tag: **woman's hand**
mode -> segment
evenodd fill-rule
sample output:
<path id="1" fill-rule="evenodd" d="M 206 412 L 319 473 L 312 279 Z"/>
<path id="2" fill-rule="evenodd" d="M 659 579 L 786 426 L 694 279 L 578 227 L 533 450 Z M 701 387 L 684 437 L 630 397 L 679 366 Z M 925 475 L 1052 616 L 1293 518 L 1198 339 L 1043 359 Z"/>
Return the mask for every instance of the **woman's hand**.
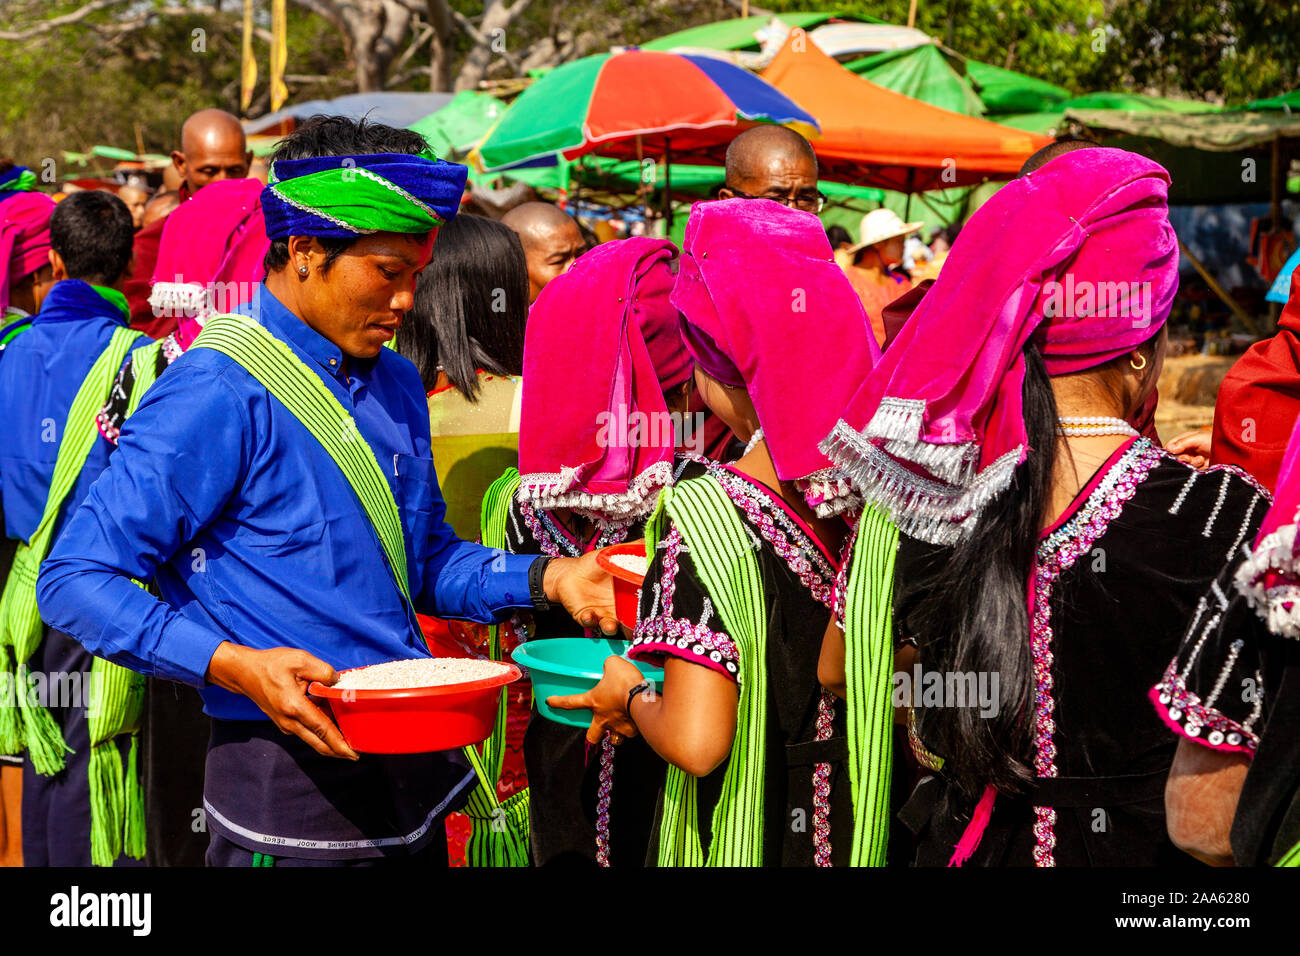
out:
<path id="1" fill-rule="evenodd" d="M 590 709 L 594 716 L 585 739 L 592 744 L 600 742 L 606 729 L 625 738 L 637 735 L 637 728 L 626 712 L 627 696 L 631 689 L 646 679 L 637 667 L 622 657 L 611 655 L 605 659 L 602 678 L 594 688 L 582 694 L 552 696 L 547 699 L 547 705 L 560 710 Z"/>
<path id="2" fill-rule="evenodd" d="M 1183 462 L 1199 470 L 1207 467 L 1210 463 L 1212 434 L 1210 428 L 1206 427 L 1183 433 L 1166 443 L 1166 450 Z"/>
<path id="3" fill-rule="evenodd" d="M 543 586 L 548 600 L 562 604 L 578 623 L 588 628 L 597 629 L 609 637 L 619 633 L 619 624 L 614 611 L 613 577 L 598 564 L 594 550 L 578 558 L 555 558 L 546 565 Z"/>

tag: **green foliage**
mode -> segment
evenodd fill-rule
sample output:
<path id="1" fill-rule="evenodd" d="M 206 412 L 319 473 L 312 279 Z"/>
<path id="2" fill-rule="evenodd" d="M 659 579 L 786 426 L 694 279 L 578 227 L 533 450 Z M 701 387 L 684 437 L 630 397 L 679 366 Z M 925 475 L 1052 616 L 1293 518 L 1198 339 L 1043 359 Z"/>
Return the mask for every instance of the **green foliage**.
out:
<path id="1" fill-rule="evenodd" d="M 966 56 L 1016 70 L 1082 92 L 1105 90 L 1144 92 L 1242 103 L 1300 88 L 1300 3 L 1266 0 L 919 0 L 917 26 Z M 84 152 L 97 143 L 164 153 L 176 146 L 181 121 L 195 109 L 216 106 L 238 112 L 242 4 L 235 0 L 137 0 L 95 13 L 77 24 L 22 41 L 0 41 L 0 152 L 35 167 L 48 155 L 61 163 L 62 149 Z M 581 37 L 586 51 L 645 41 L 681 29 L 738 15 L 718 0 L 535 0 L 503 39 L 515 58 L 539 41 Z M 290 2 L 288 72 L 325 79 L 289 83 L 292 98 L 334 97 L 356 88 L 345 39 L 330 22 Z M 759 5 L 777 12 L 816 9 L 906 23 L 909 0 L 767 0 Z M 0 5 L 0 29 L 12 29 L 77 10 L 84 0 L 4 0 Z M 254 40 L 260 72 L 253 114 L 265 111 L 269 60 L 265 39 Z M 451 0 L 456 10 L 472 19 L 482 14 L 482 0 Z M 514 75 L 507 58 L 497 57 L 488 75 L 499 78 Z M 458 61 L 471 48 L 468 36 L 460 32 L 453 43 Z M 414 76 L 394 88 L 428 90 L 427 77 Z M 258 0 L 258 27 L 269 28 L 268 3 Z M 153 14 L 140 30 L 121 29 L 152 9 Z"/>
<path id="2" fill-rule="evenodd" d="M 916 26 L 968 57 L 1005 67 L 1067 87 L 1077 93 L 1096 91 L 1136 92 L 1240 104 L 1300 87 L 1300 5 L 1288 0 L 1079 0 L 919 0 Z M 872 16 L 894 23 L 906 23 L 909 0 L 857 0 L 819 5 L 808 0 L 769 0 L 766 6 L 778 12 L 816 7 L 840 13 Z"/>
<path id="3" fill-rule="evenodd" d="M 62 163 L 62 150 L 85 152 L 95 143 L 165 153 L 177 147 L 181 122 L 193 111 L 215 106 L 238 113 L 242 18 L 239 5 L 226 2 L 223 12 L 160 15 L 139 31 L 116 34 L 112 32 L 123 16 L 137 16 L 144 4 L 135 4 L 126 10 L 100 10 L 82 22 L 45 35 L 20 41 L 0 40 L 0 59 L 6 66 L 0 74 L 0 126 L 4 131 L 0 152 L 36 169 L 45 157 L 54 157 L 59 178 L 77 176 L 80 170 Z M 338 34 L 326 21 L 290 6 L 288 63 L 291 72 L 335 71 L 344 63 Z M 0 7 L 0 27 L 8 29 L 78 9 L 80 0 L 43 0 L 38 15 L 11 19 L 9 7 Z M 258 92 L 266 88 L 268 65 L 267 43 L 255 38 L 260 71 Z M 324 96 L 351 91 L 346 74 Z"/>

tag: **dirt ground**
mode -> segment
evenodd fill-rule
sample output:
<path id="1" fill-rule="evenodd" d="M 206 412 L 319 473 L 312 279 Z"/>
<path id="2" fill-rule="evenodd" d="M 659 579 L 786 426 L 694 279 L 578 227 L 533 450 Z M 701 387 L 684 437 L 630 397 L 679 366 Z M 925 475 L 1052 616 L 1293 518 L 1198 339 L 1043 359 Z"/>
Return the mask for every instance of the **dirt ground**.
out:
<path id="1" fill-rule="evenodd" d="M 1224 376 L 1238 356 L 1209 356 L 1193 355 L 1166 359 L 1159 382 L 1160 397 L 1156 415 L 1157 428 L 1162 439 L 1166 441 L 1185 431 L 1212 424 L 1214 411 L 1214 400 Z"/>

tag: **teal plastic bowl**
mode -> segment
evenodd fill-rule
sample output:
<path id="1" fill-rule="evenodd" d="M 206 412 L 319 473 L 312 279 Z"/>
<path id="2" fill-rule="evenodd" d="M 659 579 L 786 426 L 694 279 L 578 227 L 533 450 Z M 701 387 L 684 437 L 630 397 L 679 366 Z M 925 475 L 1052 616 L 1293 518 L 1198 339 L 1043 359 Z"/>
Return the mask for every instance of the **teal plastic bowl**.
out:
<path id="1" fill-rule="evenodd" d="M 513 660 L 528 671 L 531 679 L 535 704 L 540 714 L 550 720 L 566 726 L 585 728 L 590 726 L 592 718 L 591 710 L 554 710 L 546 704 L 547 698 L 554 695 L 581 694 L 593 688 L 602 677 L 604 660 L 611 655 L 624 656 L 631 645 L 625 641 L 608 638 L 582 638 L 537 639 L 520 645 L 512 654 Z M 656 690 L 662 689 L 663 669 L 633 661 L 634 665 L 649 679 L 655 681 Z"/>

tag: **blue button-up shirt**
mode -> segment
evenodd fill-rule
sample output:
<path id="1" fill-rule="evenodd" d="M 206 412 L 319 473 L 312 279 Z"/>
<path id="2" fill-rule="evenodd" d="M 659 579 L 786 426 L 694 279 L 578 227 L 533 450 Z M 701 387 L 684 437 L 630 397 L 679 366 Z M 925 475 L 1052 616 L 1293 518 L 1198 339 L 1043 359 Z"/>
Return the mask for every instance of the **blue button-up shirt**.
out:
<path id="1" fill-rule="evenodd" d="M 226 719 L 265 719 L 250 699 L 204 683 L 210 657 L 223 640 L 259 649 L 298 647 L 340 669 L 429 654 L 386 563 L 377 535 L 338 466 L 298 420 L 237 363 L 215 350 L 194 347 L 159 378 L 122 430 L 117 451 L 42 567 L 37 598 L 46 623 L 72 634 L 94 653 L 138 671 L 199 686 L 209 715 Z M 428 408 L 418 372 L 408 360 L 387 348 L 371 361 L 348 357 L 283 306 L 263 285 L 243 310 L 288 345 L 348 410 L 386 475 L 403 521 L 411 595 L 418 611 L 488 622 L 530 604 L 527 573 L 533 557 L 510 555 L 460 540 L 447 524 L 431 456 Z M 162 602 L 131 583 L 156 579 Z"/>
<path id="2" fill-rule="evenodd" d="M 4 535 L 27 542 L 35 531 L 45 510 L 57 456 L 72 402 L 95 361 L 108 346 L 114 330 L 127 326 L 125 314 L 84 281 L 67 279 L 53 285 L 27 330 L 18 334 L 0 353 L 0 436 L 0 499 L 3 503 Z M 75 507 L 83 500 L 92 484 L 108 464 L 111 445 L 97 439 L 70 493 L 64 499 L 54 529 L 56 536 Z M 151 341 L 141 335 L 137 347 Z"/>

